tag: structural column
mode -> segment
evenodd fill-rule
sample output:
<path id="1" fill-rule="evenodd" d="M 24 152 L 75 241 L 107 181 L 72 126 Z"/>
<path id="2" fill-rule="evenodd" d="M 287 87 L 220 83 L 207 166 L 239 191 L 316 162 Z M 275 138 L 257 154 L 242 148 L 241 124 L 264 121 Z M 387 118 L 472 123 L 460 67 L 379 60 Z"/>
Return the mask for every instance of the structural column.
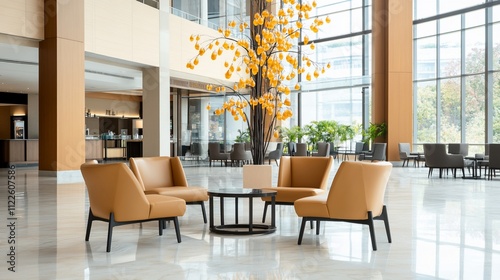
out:
<path id="1" fill-rule="evenodd" d="M 169 41 L 169 0 L 160 0 L 160 35 L 160 43 L 159 67 L 148 68 L 143 70 L 143 156 L 170 156 L 170 83 L 168 51 Z"/>
<path id="2" fill-rule="evenodd" d="M 40 171 L 58 171 L 79 170 L 80 165 L 85 161 L 85 121 L 84 117 L 85 103 L 84 66 L 84 0 L 67 1 L 63 0 L 44 0 L 45 26 L 45 39 L 39 43 L 39 167 Z"/>
<path id="3" fill-rule="evenodd" d="M 413 31 L 412 22 L 413 15 L 412 8 L 412 0 L 378 0 L 373 2 L 372 41 L 373 58 L 372 79 L 372 123 L 379 124 L 385 122 L 388 128 L 385 141 L 387 142 L 387 157 L 389 161 L 399 161 L 398 143 L 403 142 L 412 143 L 412 134 L 413 110 L 412 59 Z M 379 143 L 383 139 L 378 139 Z"/>

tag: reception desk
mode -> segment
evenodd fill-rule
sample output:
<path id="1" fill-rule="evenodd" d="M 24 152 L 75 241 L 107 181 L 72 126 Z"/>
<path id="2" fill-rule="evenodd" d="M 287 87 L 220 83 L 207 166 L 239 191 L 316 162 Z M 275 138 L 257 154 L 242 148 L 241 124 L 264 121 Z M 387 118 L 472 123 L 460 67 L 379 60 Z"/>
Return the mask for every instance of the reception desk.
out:
<path id="1" fill-rule="evenodd" d="M 7 167 L 13 164 L 20 165 L 24 165 L 37 164 L 38 162 L 39 150 L 38 139 L 7 139 L 5 140 L 0 140 L 0 167 Z"/>

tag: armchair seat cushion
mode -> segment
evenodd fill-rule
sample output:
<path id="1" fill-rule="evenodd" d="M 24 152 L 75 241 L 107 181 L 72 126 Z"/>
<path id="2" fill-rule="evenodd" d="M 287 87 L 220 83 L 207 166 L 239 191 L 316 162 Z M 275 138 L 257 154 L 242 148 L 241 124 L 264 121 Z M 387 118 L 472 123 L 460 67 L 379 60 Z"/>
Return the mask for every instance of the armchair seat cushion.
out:
<path id="1" fill-rule="evenodd" d="M 146 197 L 150 204 L 150 209 L 149 218 L 153 219 L 165 217 L 166 213 L 170 215 L 176 216 L 180 216 L 184 215 L 186 208 L 186 202 L 182 199 L 174 197 L 167 196 L 154 194 L 146 194 Z"/>
<path id="2" fill-rule="evenodd" d="M 198 187 L 172 186 L 174 187 L 163 187 L 153 188 L 145 190 L 145 194 L 153 194 L 170 196 L 180 198 L 186 202 L 205 201 L 209 200 L 208 199 L 207 189 L 200 187 Z"/>
<path id="3" fill-rule="evenodd" d="M 321 194 L 325 192 L 325 190 L 321 189 L 306 187 L 279 187 L 279 191 L 277 193 L 275 198 L 276 202 L 287 203 L 292 203 L 299 199 L 304 197 L 313 196 Z M 271 197 L 263 197 L 262 200 L 267 201 L 271 201 Z M 275 187 L 271 188 L 265 188 L 265 190 L 272 190 L 276 191 L 278 189 Z"/>
<path id="4" fill-rule="evenodd" d="M 295 210 L 299 217 L 313 217 L 330 218 L 327 204 L 328 192 L 320 195 L 306 197 L 296 200 L 294 204 Z"/>

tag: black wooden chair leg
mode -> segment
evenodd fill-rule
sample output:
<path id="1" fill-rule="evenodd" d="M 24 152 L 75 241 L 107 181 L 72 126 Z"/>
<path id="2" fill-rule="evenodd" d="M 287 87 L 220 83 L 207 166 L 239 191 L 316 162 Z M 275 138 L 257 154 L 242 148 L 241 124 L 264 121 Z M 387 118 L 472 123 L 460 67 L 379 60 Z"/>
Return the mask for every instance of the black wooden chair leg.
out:
<path id="1" fill-rule="evenodd" d="M 377 249 L 376 239 L 375 234 L 373 220 L 372 212 L 370 211 L 368 211 L 368 223 L 367 221 L 369 228 L 372 245 L 373 250 L 376 251 Z"/>
<path id="2" fill-rule="evenodd" d="M 85 238 L 85 241 L 89 241 L 90 232 L 91 232 L 92 223 L 94 219 L 94 217 L 92 213 L 91 209 L 89 209 L 89 214 L 87 226 Z"/>
<path id="3" fill-rule="evenodd" d="M 201 201 L 200 204 L 202 212 L 203 218 L 205 225 L 207 222 L 207 217 L 205 207 L 205 205 L 203 201 Z"/>
<path id="4" fill-rule="evenodd" d="M 302 240 L 304 232 L 306 222 L 307 222 L 306 218 L 302 218 L 301 226 L 298 240 L 298 245 L 301 245 Z"/>
<path id="5" fill-rule="evenodd" d="M 266 216 L 267 212 L 268 204 L 269 206 L 270 202 L 266 201 L 264 207 L 263 215 L 262 219 L 262 223 L 265 223 Z"/>
<path id="6" fill-rule="evenodd" d="M 181 239 L 180 230 L 179 226 L 178 219 L 177 217 L 174 217 L 174 225 L 176 233 L 176 235 L 178 243 L 181 243 Z"/>
<path id="7" fill-rule="evenodd" d="M 108 225 L 108 229 L 107 244 L 106 252 L 110 252 L 111 246 L 112 237 L 113 227 L 115 226 L 114 215 L 115 214 L 111 213 L 110 214 Z"/>

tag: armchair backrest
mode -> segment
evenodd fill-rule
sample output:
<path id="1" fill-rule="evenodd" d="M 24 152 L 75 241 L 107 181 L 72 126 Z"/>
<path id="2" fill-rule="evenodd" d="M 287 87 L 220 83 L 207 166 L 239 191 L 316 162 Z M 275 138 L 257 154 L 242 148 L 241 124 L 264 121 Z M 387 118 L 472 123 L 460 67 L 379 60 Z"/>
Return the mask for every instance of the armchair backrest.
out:
<path id="1" fill-rule="evenodd" d="M 317 153 L 313 154 L 314 156 L 327 157 L 329 156 L 330 152 L 330 143 L 326 142 L 318 142 L 317 145 L 318 149 Z"/>
<path id="2" fill-rule="evenodd" d="M 381 161 L 385 161 L 386 159 L 386 151 L 387 143 L 374 143 L 373 146 L 373 152 L 372 161 L 377 160 Z"/>
<path id="3" fill-rule="evenodd" d="M 277 187 L 302 187 L 317 188 L 326 190 L 328 181 L 328 178 L 333 161 L 333 157 L 295 157 L 283 156 L 281 159 L 279 169 Z"/>
<path id="4" fill-rule="evenodd" d="M 365 142 L 356 142 L 355 145 L 355 153 L 358 154 L 362 152 L 365 144 L 363 143 Z"/>
<path id="5" fill-rule="evenodd" d="M 145 190 L 163 187 L 182 186 L 188 187 L 187 180 L 180 159 L 177 157 L 172 157 L 162 156 L 160 157 L 152 157 L 130 158 L 130 167 L 134 174 Z"/>
<path id="6" fill-rule="evenodd" d="M 229 155 L 228 153 L 221 153 L 220 146 L 220 144 L 216 142 L 210 142 L 208 148 L 208 154 L 211 160 L 221 160 L 228 159 Z"/>
<path id="7" fill-rule="evenodd" d="M 235 143 L 234 142 L 232 151 L 230 154 L 231 159 L 244 159 L 246 156 L 245 143 Z"/>
<path id="8" fill-rule="evenodd" d="M 150 205 L 139 182 L 129 168 L 125 163 L 114 163 L 110 164 L 84 164 L 80 167 L 88 192 L 90 205 L 93 215 L 105 219 L 109 219 L 110 213 L 114 213 L 116 221 L 128 221 L 146 219 L 149 215 Z"/>
<path id="9" fill-rule="evenodd" d="M 276 149 L 270 152 L 269 154 L 269 158 L 272 159 L 277 159 L 281 158 L 281 157 L 283 153 L 283 144 L 282 142 L 278 142 L 276 145 Z"/>
<path id="10" fill-rule="evenodd" d="M 489 144 L 489 167 L 492 168 L 500 168 L 500 144 Z"/>
<path id="11" fill-rule="evenodd" d="M 298 156 L 307 156 L 307 144 L 305 143 L 296 143 L 296 150 L 295 155 Z"/>
<path id="12" fill-rule="evenodd" d="M 465 157 L 468 155 L 468 144 L 462 143 L 451 143 L 449 144 L 448 145 L 448 153 L 451 154 L 459 154 Z"/>
<path id="13" fill-rule="evenodd" d="M 215 157 L 220 154 L 220 144 L 216 142 L 210 142 L 208 148 L 208 152 L 209 156 Z"/>
<path id="14" fill-rule="evenodd" d="M 328 195 L 327 204 L 328 209 L 331 218 L 354 219 L 367 219 L 367 211 L 372 211 L 374 217 L 380 215 L 382 211 L 385 191 L 392 168 L 392 164 L 388 162 L 378 162 L 374 163 L 362 162 L 344 161 L 340 166 L 334 178 Z"/>
<path id="15" fill-rule="evenodd" d="M 456 167 L 463 167 L 464 163 L 463 156 L 459 154 L 454 155 L 452 154 L 448 154 L 446 148 L 446 144 L 438 143 L 428 143 L 423 145 L 424 149 L 425 162 L 428 167 L 449 167 L 447 168 Z"/>
<path id="16" fill-rule="evenodd" d="M 407 159 L 411 152 L 410 145 L 409 143 L 399 143 L 398 145 L 399 149 L 400 159 Z"/>

